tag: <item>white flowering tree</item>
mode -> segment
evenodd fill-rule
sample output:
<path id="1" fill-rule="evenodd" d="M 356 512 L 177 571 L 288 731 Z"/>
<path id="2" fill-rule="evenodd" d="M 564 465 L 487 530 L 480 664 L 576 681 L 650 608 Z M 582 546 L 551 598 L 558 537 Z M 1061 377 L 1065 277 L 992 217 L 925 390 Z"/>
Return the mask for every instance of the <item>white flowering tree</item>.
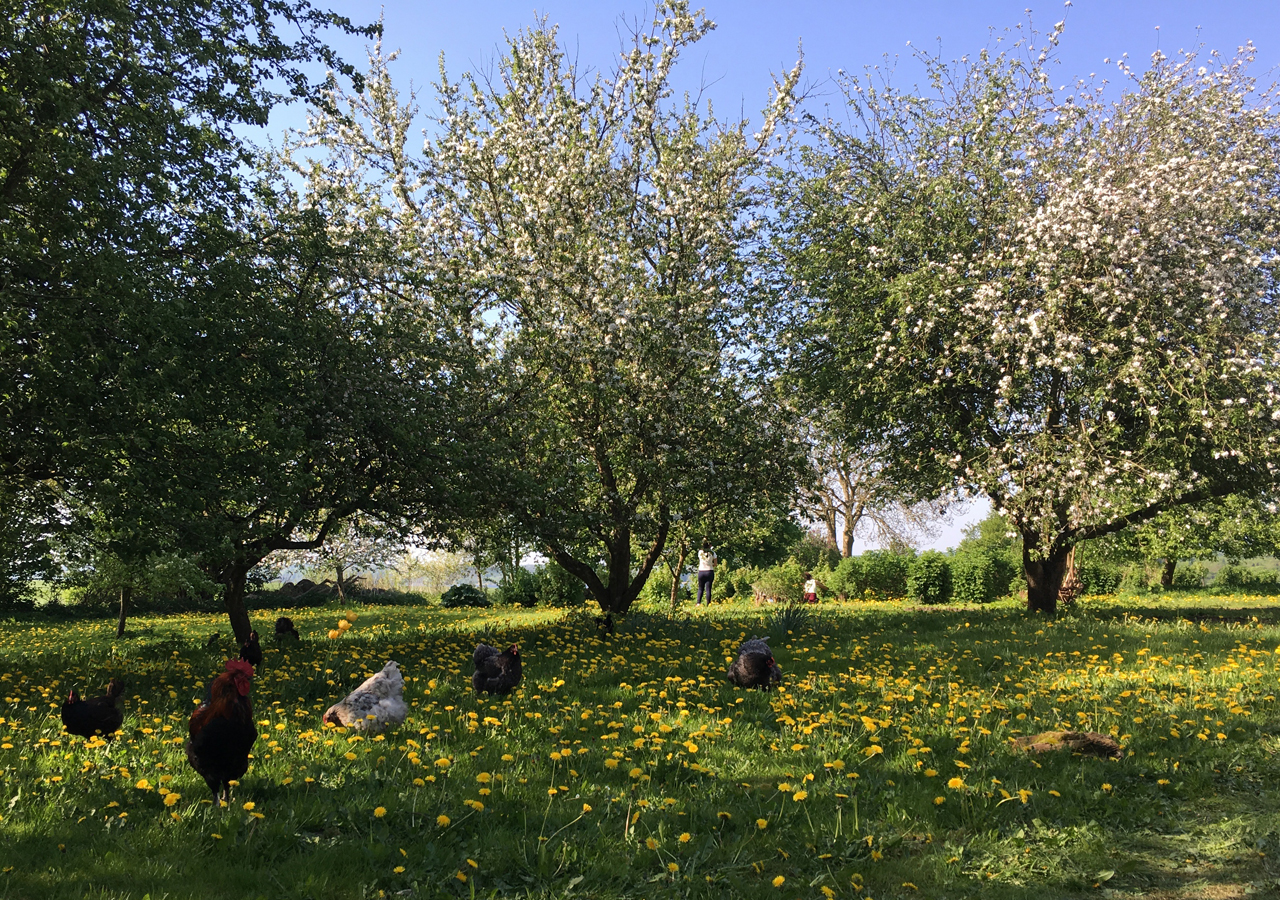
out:
<path id="1" fill-rule="evenodd" d="M 799 67 L 779 83 L 757 134 L 744 121 L 721 123 L 694 101 L 673 101 L 669 77 L 680 53 L 714 27 L 680 1 L 657 4 L 651 28 L 636 31 L 612 72 L 589 74 L 572 61 L 545 21 L 508 39 L 490 77 L 466 75 L 453 82 L 442 68 L 436 121 L 420 157 L 404 151 L 415 109 L 394 91 L 382 51 L 374 52 L 365 95 L 333 100 L 350 111 L 342 118 L 318 114 L 304 142 L 325 160 L 323 176 L 399 202 L 402 228 L 428 262 L 438 291 L 459 292 L 500 324 L 494 337 L 507 365 L 507 443 L 490 447 L 496 483 L 505 485 L 504 514 L 537 540 L 554 560 L 585 583 L 607 611 L 627 610 L 662 553 L 673 523 L 762 502 L 759 498 L 792 492 L 804 459 L 781 405 L 752 371 L 739 314 L 748 283 L 743 248 L 752 238 L 763 195 L 752 187 L 779 122 L 790 116 Z"/>
<path id="2" fill-rule="evenodd" d="M 784 216 L 778 246 L 788 268 L 787 292 L 803 304 L 804 320 L 781 323 L 779 341 L 806 387 L 837 412 L 850 441 L 885 448 L 890 474 L 902 488 L 923 498 L 947 487 L 986 494 L 1022 536 L 1029 606 L 1052 613 L 1074 544 L 1137 525 L 1171 508 L 1272 483 L 1276 477 L 1280 329 L 1275 272 L 1280 175 L 1275 87 L 1261 89 L 1248 74 L 1251 47 L 1234 57 L 1156 54 L 1143 74 L 1120 63 L 1120 98 L 1106 102 L 1103 82 L 1054 91 L 1049 70 L 1061 23 L 1039 49 L 1026 40 L 951 63 L 923 54 L 933 93 L 899 93 L 875 74 L 843 82 L 850 124 L 814 122 L 814 141 L 779 190 Z"/>
<path id="3" fill-rule="evenodd" d="M 269 558 L 274 569 L 299 568 L 334 574 L 335 584 L 340 598 L 344 598 L 351 581 L 351 573 L 368 573 L 374 570 L 392 567 L 406 555 L 404 539 L 392 530 L 366 518 L 357 516 L 344 521 L 328 533 L 322 545 L 309 549 L 280 551 Z"/>

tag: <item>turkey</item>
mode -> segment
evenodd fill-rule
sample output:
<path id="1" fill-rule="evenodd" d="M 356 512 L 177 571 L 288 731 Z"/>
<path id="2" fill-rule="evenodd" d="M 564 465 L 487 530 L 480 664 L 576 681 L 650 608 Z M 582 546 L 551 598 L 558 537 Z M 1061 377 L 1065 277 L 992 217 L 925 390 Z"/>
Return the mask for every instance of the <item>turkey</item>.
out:
<path id="1" fill-rule="evenodd" d="M 492 694 L 504 695 L 509 693 L 520 683 L 522 676 L 522 667 L 518 644 L 513 644 L 504 652 L 500 652 L 494 647 L 482 643 L 476 646 L 473 656 L 475 671 L 472 678 L 474 692 L 478 694 L 483 691 Z"/>
<path id="2" fill-rule="evenodd" d="M 781 681 L 782 672 L 774 659 L 771 649 L 765 640 L 757 638 L 743 642 L 739 649 L 737 658 L 729 668 L 728 679 L 737 686 L 749 688 L 756 687 L 766 691 L 773 685 Z"/>
<path id="3" fill-rule="evenodd" d="M 390 725 L 401 723 L 406 719 L 408 709 L 403 697 L 404 680 L 395 661 L 388 661 L 382 670 L 368 678 L 342 701 L 332 706 L 324 713 L 323 722 L 343 725 L 359 731 L 381 731 Z"/>

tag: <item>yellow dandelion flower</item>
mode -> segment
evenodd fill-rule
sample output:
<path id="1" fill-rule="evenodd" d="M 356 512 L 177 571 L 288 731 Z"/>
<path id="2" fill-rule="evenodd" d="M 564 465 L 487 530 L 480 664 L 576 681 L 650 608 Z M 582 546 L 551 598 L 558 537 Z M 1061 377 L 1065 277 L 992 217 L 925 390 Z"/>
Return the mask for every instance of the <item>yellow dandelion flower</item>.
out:
<path id="1" fill-rule="evenodd" d="M 756 821 L 756 825 L 758 829 L 763 830 L 768 827 L 768 820 L 763 818 L 758 818 Z"/>
<path id="2" fill-rule="evenodd" d="M 807 799 L 808 795 L 807 791 L 801 790 L 795 792 L 792 799 L 796 802 L 799 802 Z"/>
<path id="3" fill-rule="evenodd" d="M 646 847 L 650 850 L 655 850 L 659 848 L 659 843 L 656 839 L 652 837 L 648 837 L 645 841 Z"/>
<path id="4" fill-rule="evenodd" d="M 171 807 L 177 804 L 181 798 L 181 795 L 170 791 L 164 798 L 164 805 L 167 807 Z"/>
<path id="5" fill-rule="evenodd" d="M 373 813 L 376 818 L 381 818 L 385 816 L 387 812 L 386 807 L 379 806 L 375 808 Z"/>
<path id="6" fill-rule="evenodd" d="M 667 866 L 668 871 L 673 874 L 679 871 L 679 865 L 673 861 L 668 863 Z"/>
<path id="7" fill-rule="evenodd" d="M 678 840 L 681 843 L 687 843 L 691 841 L 691 836 L 688 832 L 684 832 L 679 835 Z"/>
<path id="8" fill-rule="evenodd" d="M 248 801 L 243 804 L 243 809 L 246 811 L 251 811 L 255 809 L 256 804 L 252 801 Z"/>
<path id="9" fill-rule="evenodd" d="M 772 881 L 772 885 L 776 888 L 780 888 L 785 882 L 785 877 L 781 875 L 777 875 Z"/>
<path id="10" fill-rule="evenodd" d="M 393 869 L 393 873 L 398 874 L 402 874 L 405 870 L 405 866 L 397 866 Z"/>
<path id="11" fill-rule="evenodd" d="M 952 777 L 947 783 L 947 787 L 954 790 L 959 790 L 964 788 L 965 784 L 963 779 L 959 777 Z"/>
<path id="12" fill-rule="evenodd" d="M 451 819 L 447 815 L 441 814 L 436 818 L 436 823 L 438 827 L 446 827 L 451 824 Z"/>

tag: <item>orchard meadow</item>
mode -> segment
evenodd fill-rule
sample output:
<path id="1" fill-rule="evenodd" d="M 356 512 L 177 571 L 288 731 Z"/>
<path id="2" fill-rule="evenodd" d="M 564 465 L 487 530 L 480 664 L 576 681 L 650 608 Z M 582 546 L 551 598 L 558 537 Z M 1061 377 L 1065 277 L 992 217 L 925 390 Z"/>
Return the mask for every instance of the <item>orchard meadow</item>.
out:
<path id="1" fill-rule="evenodd" d="M 335 606 L 291 612 L 304 640 L 267 649 L 252 692 L 260 737 L 231 807 L 216 808 L 183 754 L 187 717 L 234 648 L 228 639 L 205 646 L 226 618 L 210 615 L 138 616 L 122 640 L 107 621 L 9 620 L 0 638 L 1 898 L 288 897 L 543 897 L 996 898 L 1273 896 L 1280 887 L 1280 714 L 1280 629 L 1272 598 L 1190 596 L 1181 600 L 1094 596 L 1057 621 L 1029 615 L 1011 600 L 965 609 L 859 602 L 800 608 L 728 604 L 674 618 L 638 608 L 607 636 L 582 611 Z M 320 723 L 321 712 L 391 658 L 402 666 L 411 716 L 383 735 L 361 735 Z M 70 687 L 95 697 L 112 675 L 127 681 L 125 726 L 113 742 L 64 733 L 58 711 Z M 473 696 L 469 656 L 477 640 L 522 646 L 524 683 L 506 699 Z M 1017 751 L 1011 739 L 1053 728 L 1113 734 L 1125 748 L 1121 760 Z M 785 678 L 775 693 L 735 690 L 724 674 L 740 640 L 768 636 Z M 335 640 L 326 636 L 349 611 L 356 622 Z"/>

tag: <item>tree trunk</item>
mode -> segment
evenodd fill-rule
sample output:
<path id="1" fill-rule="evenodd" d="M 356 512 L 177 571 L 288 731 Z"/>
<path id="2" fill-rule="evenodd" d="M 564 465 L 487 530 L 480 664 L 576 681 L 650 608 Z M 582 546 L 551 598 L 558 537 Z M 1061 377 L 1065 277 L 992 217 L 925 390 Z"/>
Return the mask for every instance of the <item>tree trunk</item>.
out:
<path id="1" fill-rule="evenodd" d="M 252 626 L 244 602 L 245 589 L 247 574 L 251 566 L 233 563 L 224 570 L 224 578 L 222 582 L 224 589 L 224 604 L 237 642 L 242 644 L 248 641 Z"/>
<path id="2" fill-rule="evenodd" d="M 673 617 L 676 615 L 678 607 L 678 593 L 680 584 L 680 580 L 688 550 L 688 546 L 685 542 L 680 542 L 678 550 L 678 561 L 674 570 L 672 570 L 672 585 L 670 594 L 671 612 Z"/>
<path id="3" fill-rule="evenodd" d="M 335 570 L 338 594 L 340 599 L 345 601 L 344 578 L 344 566 L 340 565 L 335 565 Z"/>
<path id="4" fill-rule="evenodd" d="M 546 545 L 550 555 L 560 566 L 583 582 L 597 600 L 603 613 L 617 615 L 625 615 L 643 587 L 664 549 L 670 526 L 668 513 L 665 508 L 660 511 L 660 524 L 658 532 L 635 576 L 631 575 L 631 534 L 628 528 L 620 528 L 606 540 L 608 583 L 601 579 L 594 566 L 576 558 L 561 545 L 548 541 Z"/>
<path id="5" fill-rule="evenodd" d="M 1039 541 L 1039 535 L 1023 533 L 1023 551 L 1024 573 L 1027 584 L 1027 597 L 1028 609 L 1033 612 L 1042 612 L 1050 616 L 1056 616 L 1060 589 L 1067 573 L 1072 547 L 1055 542 L 1044 555 L 1038 558 L 1032 555 Z"/>
<path id="6" fill-rule="evenodd" d="M 1177 563 L 1177 559 L 1173 558 L 1166 558 L 1161 575 L 1161 583 L 1162 589 L 1167 590 L 1173 587 L 1173 581 Z"/>
<path id="7" fill-rule="evenodd" d="M 116 637 L 120 638 L 124 636 L 126 623 L 128 602 L 131 596 L 131 587 L 125 586 L 120 587 L 120 601 L 119 614 Z"/>

